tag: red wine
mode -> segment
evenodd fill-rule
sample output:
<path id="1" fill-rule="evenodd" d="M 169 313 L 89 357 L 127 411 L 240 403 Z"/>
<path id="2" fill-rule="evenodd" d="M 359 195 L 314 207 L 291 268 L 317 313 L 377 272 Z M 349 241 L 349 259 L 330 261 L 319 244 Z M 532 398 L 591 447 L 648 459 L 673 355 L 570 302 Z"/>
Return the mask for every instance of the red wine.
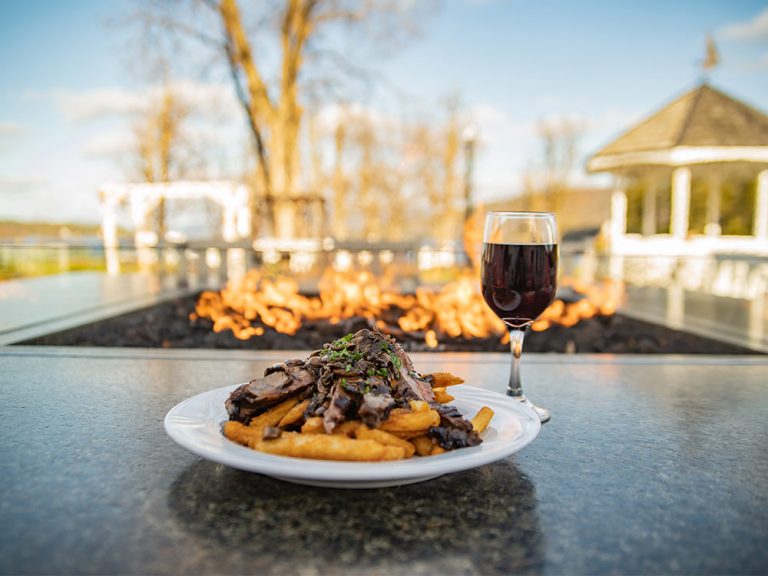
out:
<path id="1" fill-rule="evenodd" d="M 484 243 L 482 261 L 482 291 L 485 301 L 498 317 L 511 327 L 524 327 L 539 317 L 555 298 L 557 283 L 558 250 L 556 244 L 500 244 Z"/>

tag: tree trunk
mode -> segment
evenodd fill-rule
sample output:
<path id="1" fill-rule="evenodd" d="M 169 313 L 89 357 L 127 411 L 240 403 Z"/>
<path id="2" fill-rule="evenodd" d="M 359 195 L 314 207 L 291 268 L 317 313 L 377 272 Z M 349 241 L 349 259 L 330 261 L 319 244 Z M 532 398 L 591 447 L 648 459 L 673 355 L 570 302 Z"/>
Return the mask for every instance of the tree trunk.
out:
<path id="1" fill-rule="evenodd" d="M 298 76 L 302 63 L 302 56 L 306 41 L 312 30 L 311 16 L 317 4 L 317 0 L 288 0 L 282 21 L 281 37 L 282 57 L 280 93 L 276 103 L 270 96 L 267 87 L 255 62 L 251 48 L 243 26 L 236 0 L 221 0 L 219 10 L 225 30 L 228 57 L 233 70 L 242 70 L 248 88 L 239 92 L 255 140 L 266 185 L 265 196 L 268 207 L 277 204 L 277 210 L 272 210 L 270 216 L 272 232 L 275 236 L 284 238 L 291 235 L 292 222 L 295 218 L 292 201 L 299 164 L 299 152 L 298 139 L 302 112 L 298 102 Z M 268 138 L 263 138 L 264 126 L 268 126 Z M 272 202 L 273 194 L 279 202 Z"/>
<path id="2" fill-rule="evenodd" d="M 347 187 L 343 169 L 343 159 L 346 141 L 346 127 L 343 119 L 339 121 L 336 128 L 334 137 L 335 143 L 335 157 L 333 177 L 333 231 L 335 236 L 339 239 L 346 239 L 348 234 L 347 228 L 346 197 Z"/>

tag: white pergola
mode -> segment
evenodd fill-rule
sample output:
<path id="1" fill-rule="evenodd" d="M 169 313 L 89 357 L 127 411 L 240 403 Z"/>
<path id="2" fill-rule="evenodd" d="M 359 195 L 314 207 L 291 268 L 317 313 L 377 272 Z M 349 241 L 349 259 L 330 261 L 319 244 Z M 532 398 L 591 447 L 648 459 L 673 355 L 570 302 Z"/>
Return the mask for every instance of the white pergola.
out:
<path id="1" fill-rule="evenodd" d="M 184 199 L 211 200 L 222 207 L 221 235 L 224 242 L 233 242 L 250 236 L 252 223 L 249 207 L 249 194 L 246 185 L 225 181 L 179 181 L 181 182 L 128 184 L 122 183 L 106 183 L 101 186 L 99 194 L 101 207 L 103 240 L 107 261 L 108 273 L 119 273 L 117 219 L 119 210 L 125 205 L 129 207 L 134 229 L 134 239 L 140 265 L 147 265 L 152 259 L 152 248 L 165 238 L 160 240 L 152 229 L 148 220 L 152 210 L 156 209 L 161 200 Z"/>
<path id="2" fill-rule="evenodd" d="M 616 188 L 612 195 L 610 230 L 612 252 L 620 254 L 681 254 L 749 253 L 768 256 L 768 116 L 706 84 L 702 84 L 682 96 L 631 129 L 593 156 L 586 165 L 590 172 L 610 172 L 616 176 Z M 742 177 L 753 178 L 757 181 L 751 236 L 721 236 L 721 188 L 725 178 L 737 171 Z M 705 179 L 707 189 L 706 234 L 698 237 L 689 234 L 691 187 L 694 177 Z M 627 235 L 627 186 L 634 181 L 643 183 L 642 234 Z M 662 178 L 671 178 L 670 233 L 658 234 L 656 228 L 657 194 Z"/>

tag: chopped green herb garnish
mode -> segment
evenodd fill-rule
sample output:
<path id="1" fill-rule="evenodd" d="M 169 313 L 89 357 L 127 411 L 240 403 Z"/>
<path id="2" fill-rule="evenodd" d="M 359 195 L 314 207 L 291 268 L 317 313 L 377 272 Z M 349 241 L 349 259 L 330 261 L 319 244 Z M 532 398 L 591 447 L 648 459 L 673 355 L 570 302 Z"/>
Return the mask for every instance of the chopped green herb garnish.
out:
<path id="1" fill-rule="evenodd" d="M 369 368 L 366 373 L 369 377 L 375 376 L 379 376 L 383 378 L 385 378 L 388 374 L 387 369 L 385 368 L 381 368 L 377 369 Z"/>
<path id="2" fill-rule="evenodd" d="M 333 342 L 332 346 L 342 346 L 347 344 L 351 341 L 353 337 L 353 333 L 349 333 Z"/>
<path id="3" fill-rule="evenodd" d="M 347 349 L 337 350 L 330 350 L 330 349 L 324 352 L 324 357 L 331 361 L 342 360 L 348 360 L 352 362 L 357 362 L 363 358 L 363 354 L 360 352 L 352 352 Z"/>

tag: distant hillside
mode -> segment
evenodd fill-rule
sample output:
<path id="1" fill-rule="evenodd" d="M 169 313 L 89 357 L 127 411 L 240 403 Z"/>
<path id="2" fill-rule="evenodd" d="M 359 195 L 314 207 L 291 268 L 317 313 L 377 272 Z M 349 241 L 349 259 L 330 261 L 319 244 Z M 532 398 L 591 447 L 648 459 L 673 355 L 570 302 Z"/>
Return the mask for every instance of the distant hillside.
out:
<path id="1" fill-rule="evenodd" d="M 100 235 L 100 226 L 96 224 L 57 223 L 45 222 L 28 222 L 0 221 L 0 240 L 9 241 L 19 241 L 29 237 L 56 239 L 70 239 L 82 237 L 88 237 L 92 238 Z"/>

